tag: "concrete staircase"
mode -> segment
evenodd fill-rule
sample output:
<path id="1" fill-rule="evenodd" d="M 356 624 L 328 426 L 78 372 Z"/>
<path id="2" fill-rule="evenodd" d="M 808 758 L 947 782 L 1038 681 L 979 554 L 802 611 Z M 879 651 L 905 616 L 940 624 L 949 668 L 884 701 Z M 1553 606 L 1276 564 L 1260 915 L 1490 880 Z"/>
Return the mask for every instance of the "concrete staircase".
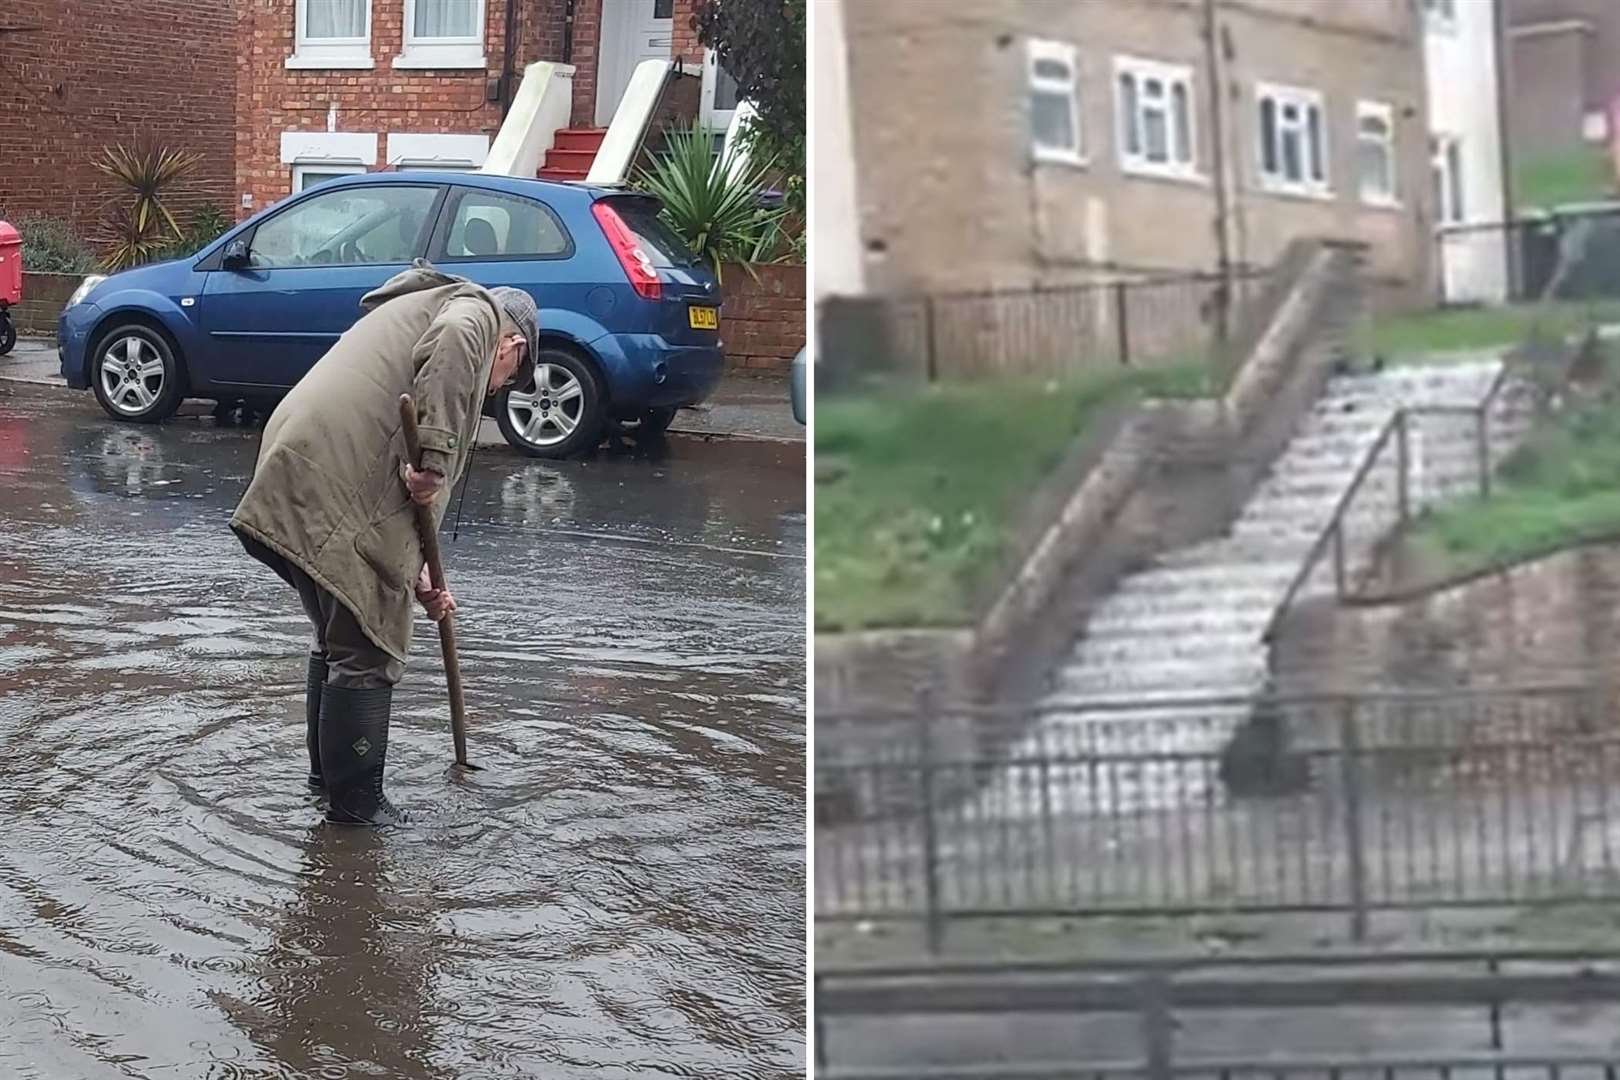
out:
<path id="1" fill-rule="evenodd" d="M 1261 634 L 1386 424 L 1401 406 L 1476 406 L 1485 398 L 1499 370 L 1499 361 L 1485 357 L 1473 362 L 1334 377 L 1225 536 L 1170 553 L 1128 577 L 1094 609 L 1082 636 L 1053 676 L 1048 705 L 1081 699 L 1131 702 L 1129 712 L 1051 712 L 1007 751 L 1014 759 L 1087 754 L 1218 753 L 1247 714 L 1249 705 L 1151 708 L 1155 700 L 1195 697 L 1251 698 L 1265 689 L 1268 654 Z M 1085 767 L 1048 766 L 1043 784 L 1037 768 L 1006 768 L 977 798 L 976 812 L 987 817 L 1027 817 L 1047 813 L 1131 812 L 1175 805 L 1196 805 L 1222 798 L 1213 770 L 1180 763 L 1145 763 L 1101 779 Z M 1465 414 L 1440 418 L 1424 416 L 1410 428 L 1413 507 L 1472 492 L 1477 482 L 1477 427 Z M 1363 563 L 1396 516 L 1395 469 L 1375 468 L 1357 494 L 1347 519 L 1349 561 Z M 1489 430 L 1494 461 L 1521 439 L 1531 420 L 1517 393 L 1500 393 Z M 1331 564 L 1310 579 L 1316 590 L 1332 587 Z"/>
<path id="2" fill-rule="evenodd" d="M 547 151 L 544 161 L 537 174 L 540 179 L 574 182 L 584 182 L 607 133 L 607 129 L 589 128 L 570 128 L 556 132 L 554 145 Z"/>

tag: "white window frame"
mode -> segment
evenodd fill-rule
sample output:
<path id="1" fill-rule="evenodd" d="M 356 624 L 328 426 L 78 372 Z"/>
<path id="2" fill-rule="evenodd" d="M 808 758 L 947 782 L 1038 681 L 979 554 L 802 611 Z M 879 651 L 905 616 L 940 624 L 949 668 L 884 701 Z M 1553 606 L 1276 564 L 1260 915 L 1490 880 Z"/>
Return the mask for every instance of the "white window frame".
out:
<path id="1" fill-rule="evenodd" d="M 1196 92 L 1193 67 L 1119 55 L 1114 62 L 1113 79 L 1118 153 L 1121 169 L 1130 174 L 1196 181 L 1205 179 L 1198 170 L 1198 126 Z M 1145 125 L 1139 125 L 1145 109 L 1161 107 L 1164 115 L 1168 162 L 1151 161 L 1146 152 Z M 1174 90 L 1179 86 L 1186 98 L 1187 158 L 1179 160 Z M 1127 117 L 1127 105 L 1121 83 L 1124 75 L 1130 75 L 1136 82 L 1136 113 Z M 1144 83 L 1149 80 L 1159 81 L 1165 90 L 1162 106 L 1146 103 Z M 1131 151 L 1127 128 L 1136 133 L 1139 150 Z"/>
<path id="2" fill-rule="evenodd" d="M 375 65 L 371 52 L 372 16 L 373 0 L 365 0 L 366 23 L 364 36 L 357 38 L 323 38 L 310 40 L 306 35 L 307 7 L 308 0 L 295 0 L 295 18 L 294 53 L 285 59 L 284 66 L 289 69 L 372 69 Z"/>
<path id="3" fill-rule="evenodd" d="M 1357 103 L 1355 141 L 1356 149 L 1355 176 L 1358 195 L 1362 202 L 1368 205 L 1384 207 L 1395 207 L 1399 205 L 1396 147 L 1395 113 L 1392 104 L 1360 99 Z M 1385 191 L 1369 194 L 1363 187 L 1360 153 L 1363 143 L 1380 141 L 1385 151 Z M 1385 135 L 1382 140 L 1375 140 L 1363 132 L 1362 121 L 1369 118 L 1381 121 L 1385 126 Z"/>
<path id="4" fill-rule="evenodd" d="M 1455 33 L 1457 29 L 1457 8 L 1458 0 L 1420 0 L 1422 7 L 1426 29 L 1432 32 Z"/>
<path id="5" fill-rule="evenodd" d="M 291 193 L 295 195 L 307 189 L 304 182 L 307 174 L 312 172 L 329 174 L 358 175 L 364 174 L 369 171 L 364 166 L 348 164 L 335 164 L 310 161 L 292 164 L 292 186 Z"/>
<path id="6" fill-rule="evenodd" d="M 1459 136 L 1448 133 L 1433 133 L 1431 137 L 1431 173 L 1437 183 L 1439 201 L 1434 209 L 1436 225 L 1441 227 L 1462 224 L 1467 220 L 1467 201 L 1463 168 L 1462 141 Z"/>
<path id="7" fill-rule="evenodd" d="M 1068 105 L 1074 141 L 1072 147 L 1066 148 L 1042 144 L 1037 140 L 1032 117 L 1029 137 L 1034 161 L 1073 165 L 1085 165 L 1085 143 L 1079 92 L 1079 55 L 1077 47 L 1068 43 L 1044 39 L 1031 38 L 1027 41 L 1026 58 L 1026 92 L 1031 98 L 1037 93 L 1064 97 Z M 1052 60 L 1065 64 L 1069 70 L 1068 79 L 1056 79 L 1036 74 L 1036 65 L 1041 60 Z"/>
<path id="8" fill-rule="evenodd" d="M 474 36 L 452 37 L 417 37 L 414 30 L 417 0 L 404 0 L 404 26 L 402 51 L 393 59 L 393 67 L 408 69 L 484 69 L 487 65 L 485 43 L 487 32 L 487 0 L 477 0 L 476 24 L 479 30 Z"/>
<path id="9" fill-rule="evenodd" d="M 1275 84 L 1256 83 L 1253 118 L 1256 126 L 1256 165 L 1262 188 L 1268 192 L 1326 198 L 1332 193 L 1331 154 L 1328 115 L 1322 93 L 1313 89 Z M 1300 118 L 1287 126 L 1300 134 L 1302 178 L 1294 180 L 1282 172 L 1282 139 L 1285 125 L 1282 113 L 1285 107 L 1292 107 L 1300 113 Z M 1273 149 L 1278 171 L 1268 171 L 1265 162 L 1266 152 L 1263 116 L 1264 101 L 1272 100 L 1275 115 L 1274 124 L 1277 144 Z M 1310 112 L 1313 108 L 1317 114 L 1318 146 L 1310 139 Z"/>

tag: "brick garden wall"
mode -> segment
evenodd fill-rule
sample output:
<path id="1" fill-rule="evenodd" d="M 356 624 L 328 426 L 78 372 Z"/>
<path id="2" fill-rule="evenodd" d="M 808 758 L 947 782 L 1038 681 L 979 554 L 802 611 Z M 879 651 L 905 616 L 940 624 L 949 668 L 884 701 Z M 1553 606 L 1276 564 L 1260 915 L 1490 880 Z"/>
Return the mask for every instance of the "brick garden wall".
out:
<path id="1" fill-rule="evenodd" d="M 57 321 L 67 301 L 83 280 L 83 275 L 24 273 L 23 302 L 11 312 L 20 332 L 38 334 L 55 335 Z"/>
<path id="2" fill-rule="evenodd" d="M 237 50 L 232 5 L 175 0 L 7 0 L 0 4 L 0 25 L 44 29 L 0 37 L 0 214 L 11 218 L 43 213 L 69 219 L 81 234 L 93 232 L 112 187 L 90 164 L 108 145 L 147 133 L 168 144 L 200 152 L 204 161 L 194 180 L 171 201 L 180 210 L 208 202 L 226 209 L 232 202 Z"/>
<path id="3" fill-rule="evenodd" d="M 1611 679 L 1620 651 L 1620 544 L 1609 543 L 1576 548 L 1448 587 L 1435 588 L 1407 601 L 1343 607 L 1326 598 L 1300 606 L 1281 624 L 1271 658 L 1272 673 L 1282 688 L 1307 692 L 1377 687 L 1432 688 L 1579 682 L 1597 674 Z"/>
<path id="4" fill-rule="evenodd" d="M 806 273 L 803 265 L 763 265 L 753 268 L 759 279 L 757 283 L 742 266 L 725 266 L 723 273 L 724 305 L 722 315 L 722 333 L 729 370 L 751 373 L 784 372 L 806 340 Z"/>

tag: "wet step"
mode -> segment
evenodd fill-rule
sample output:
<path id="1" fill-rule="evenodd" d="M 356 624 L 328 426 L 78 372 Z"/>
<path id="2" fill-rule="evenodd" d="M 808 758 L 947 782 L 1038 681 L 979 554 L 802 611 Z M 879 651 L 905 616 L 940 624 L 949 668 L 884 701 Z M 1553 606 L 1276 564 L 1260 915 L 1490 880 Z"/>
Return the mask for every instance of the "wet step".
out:
<path id="1" fill-rule="evenodd" d="M 1500 363 L 1494 355 L 1482 354 L 1480 361 L 1428 366 L 1412 366 L 1392 368 L 1381 371 L 1335 376 L 1329 382 L 1322 400 L 1328 401 L 1362 397 L 1390 401 L 1398 405 L 1420 404 L 1437 396 L 1449 396 L 1462 404 L 1473 405 L 1482 400 L 1496 378 Z"/>
<path id="2" fill-rule="evenodd" d="M 1108 612 L 1117 612 L 1123 617 L 1142 615 L 1167 618 L 1185 617 L 1212 609 L 1241 610 L 1264 610 L 1269 614 L 1282 597 L 1285 586 L 1251 590 L 1225 589 L 1202 592 L 1191 590 L 1170 592 L 1131 594 L 1117 594 L 1119 606 L 1114 607 L 1111 599 Z"/>
<path id="3" fill-rule="evenodd" d="M 1209 664 L 1242 664 L 1252 655 L 1259 638 L 1258 632 L 1246 631 L 1230 634 L 1217 634 L 1206 632 L 1179 632 L 1166 630 L 1158 633 L 1124 633 L 1082 639 L 1072 654 L 1072 664 L 1077 667 L 1086 666 L 1112 667 L 1167 662 Z"/>
<path id="4" fill-rule="evenodd" d="M 1299 562 L 1308 552 L 1308 541 L 1303 542 L 1284 531 L 1244 537 L 1224 536 L 1193 547 L 1170 552 L 1156 560 L 1153 569 L 1252 565 L 1270 569 L 1281 563 Z"/>
<path id="5" fill-rule="evenodd" d="M 1250 686 L 1267 675 L 1264 650 L 1256 649 L 1243 661 L 1215 662 L 1167 660 L 1159 662 L 1112 666 L 1079 665 L 1066 667 L 1060 671 L 1056 686 L 1063 691 L 1081 697 L 1099 697 L 1145 693 L 1209 694 L 1223 687 L 1232 688 Z"/>
<path id="6" fill-rule="evenodd" d="M 1243 564 L 1181 567 L 1154 569 L 1126 577 L 1119 593 L 1138 596 L 1190 591 L 1256 590 L 1275 587 L 1280 583 L 1285 583 L 1292 576 L 1290 567 L 1255 563 Z"/>
<path id="7" fill-rule="evenodd" d="M 1258 638 L 1270 617 L 1256 612 L 1207 611 L 1189 616 L 1158 613 L 1100 613 L 1089 621 L 1082 642 L 1174 635 L 1191 635 L 1208 636 L 1215 639 Z"/>

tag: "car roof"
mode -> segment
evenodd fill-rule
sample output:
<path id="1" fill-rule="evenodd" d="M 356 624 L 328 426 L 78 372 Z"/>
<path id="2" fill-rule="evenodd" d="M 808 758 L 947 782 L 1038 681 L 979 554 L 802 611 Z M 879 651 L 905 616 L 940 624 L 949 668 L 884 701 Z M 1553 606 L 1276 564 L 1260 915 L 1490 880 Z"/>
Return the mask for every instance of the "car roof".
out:
<path id="1" fill-rule="evenodd" d="M 466 186 L 553 199 L 581 198 L 590 203 L 605 196 L 639 194 L 629 189 L 543 180 L 535 178 L 460 170 L 412 170 L 406 172 L 392 171 L 357 174 L 336 182 L 343 185 L 397 182 L 401 180 L 453 183 Z"/>

